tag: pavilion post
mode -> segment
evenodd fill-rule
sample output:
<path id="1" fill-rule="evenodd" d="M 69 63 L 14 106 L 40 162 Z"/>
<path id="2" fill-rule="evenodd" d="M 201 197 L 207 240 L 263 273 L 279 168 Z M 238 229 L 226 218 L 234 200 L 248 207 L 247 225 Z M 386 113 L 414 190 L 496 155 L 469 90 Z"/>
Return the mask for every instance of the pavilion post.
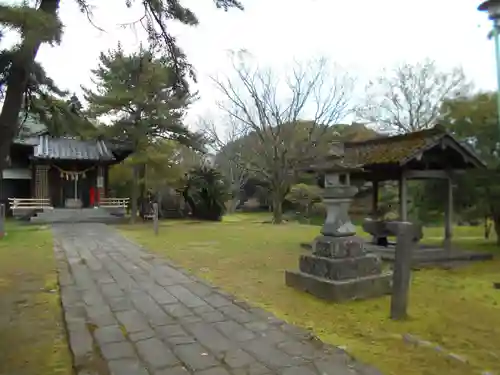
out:
<path id="1" fill-rule="evenodd" d="M 373 180 L 372 183 L 372 213 L 374 213 L 378 210 L 379 190 L 379 181 L 377 180 Z"/>
<path id="2" fill-rule="evenodd" d="M 444 242 L 443 244 L 445 249 L 450 250 L 451 248 L 453 221 L 453 182 L 451 176 L 448 174 L 446 181 L 447 182 L 446 195 L 445 221 L 444 236 Z"/>
<path id="3" fill-rule="evenodd" d="M 400 175 L 399 182 L 399 213 L 400 221 L 407 221 L 407 203 L 408 199 L 407 192 L 407 180 L 405 171 L 402 171 Z"/>
<path id="4" fill-rule="evenodd" d="M 371 214 L 375 217 L 377 216 L 379 195 L 379 181 L 373 178 L 372 183 L 372 201 Z M 372 236 L 372 243 L 377 243 L 377 236 L 373 235 Z"/>

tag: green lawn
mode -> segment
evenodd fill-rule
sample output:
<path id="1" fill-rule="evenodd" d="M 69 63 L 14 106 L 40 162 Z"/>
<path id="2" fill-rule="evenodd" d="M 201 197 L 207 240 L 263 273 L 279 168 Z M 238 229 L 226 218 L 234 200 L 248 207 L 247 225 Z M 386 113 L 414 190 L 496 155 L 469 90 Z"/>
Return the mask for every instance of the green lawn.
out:
<path id="1" fill-rule="evenodd" d="M 0 242 L 0 374 L 33 375 L 69 375 L 73 373 L 71 359 L 67 344 L 63 323 L 57 284 L 57 277 L 50 230 L 35 226 L 23 226 L 10 222 L 7 226 L 7 234 Z"/>
<path id="2" fill-rule="evenodd" d="M 182 221 L 168 221 L 161 224 L 159 237 L 154 236 L 151 224 L 118 227 L 126 236 L 142 245 L 171 259 L 176 263 L 243 299 L 269 310 L 289 322 L 312 329 L 322 339 L 333 344 L 346 347 L 349 352 L 361 360 L 373 364 L 386 374 L 424 375 L 433 374 L 479 374 L 486 370 L 500 372 L 500 291 L 493 289 L 492 283 L 500 280 L 500 260 L 478 263 L 452 270 L 423 270 L 413 274 L 410 301 L 410 319 L 405 322 L 394 322 L 388 319 L 389 297 L 366 301 L 341 304 L 328 303 L 286 287 L 284 283 L 284 269 L 296 269 L 300 252 L 299 243 L 309 241 L 318 234 L 319 227 L 295 224 L 276 226 L 260 223 L 263 215 L 232 215 L 222 223 L 197 223 Z M 455 235 L 459 246 L 470 249 L 495 250 L 494 244 L 481 241 L 481 228 L 456 228 Z M 440 345 L 448 351 L 467 358 L 468 364 L 453 360 L 434 349 L 407 344 L 401 337 L 405 332 Z M 433 241 L 440 241 L 441 229 L 426 229 L 426 235 Z"/>

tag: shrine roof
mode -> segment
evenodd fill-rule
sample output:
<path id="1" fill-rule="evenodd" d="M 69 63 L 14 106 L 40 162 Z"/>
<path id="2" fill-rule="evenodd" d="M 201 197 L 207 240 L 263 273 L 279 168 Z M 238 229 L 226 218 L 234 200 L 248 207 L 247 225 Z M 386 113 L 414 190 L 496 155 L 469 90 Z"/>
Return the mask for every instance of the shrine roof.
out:
<path id="1" fill-rule="evenodd" d="M 34 147 L 34 157 L 40 159 L 76 160 L 101 161 L 114 161 L 115 157 L 105 141 L 99 139 L 93 140 L 82 140 L 74 138 L 66 137 L 55 138 L 48 135 L 39 135 L 37 144 Z"/>
<path id="2" fill-rule="evenodd" d="M 474 151 L 467 145 L 460 142 L 442 127 L 438 125 L 432 128 L 401 135 L 380 137 L 363 141 L 345 143 L 345 158 L 352 163 L 360 164 L 364 167 L 378 165 L 395 164 L 401 166 L 420 156 L 425 152 L 441 144 L 451 147 L 465 158 L 472 167 L 480 168 L 485 167 L 484 163 Z"/>
<path id="3" fill-rule="evenodd" d="M 99 137 L 92 139 L 84 139 L 69 136 L 55 137 L 50 134 L 45 126 L 33 115 L 30 114 L 23 118 L 18 136 L 13 141 L 14 145 L 31 147 L 33 150 L 33 158 L 38 159 L 65 160 L 94 161 L 101 161 L 117 163 L 128 157 L 133 150 L 133 147 L 125 142 L 111 139 L 103 139 Z"/>

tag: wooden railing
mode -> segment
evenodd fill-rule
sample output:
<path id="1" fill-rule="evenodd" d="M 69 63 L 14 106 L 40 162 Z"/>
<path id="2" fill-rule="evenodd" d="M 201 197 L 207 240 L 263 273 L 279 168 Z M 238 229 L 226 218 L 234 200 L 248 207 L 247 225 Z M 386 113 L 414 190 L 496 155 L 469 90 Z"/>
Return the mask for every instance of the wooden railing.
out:
<path id="1" fill-rule="evenodd" d="M 106 208 L 125 208 L 127 207 L 129 202 L 129 198 L 111 198 L 105 197 L 107 198 L 101 198 L 99 205 L 99 207 Z"/>
<path id="2" fill-rule="evenodd" d="M 51 202 L 49 198 L 10 198 L 8 199 L 11 210 L 26 210 L 47 209 L 53 209 Z"/>

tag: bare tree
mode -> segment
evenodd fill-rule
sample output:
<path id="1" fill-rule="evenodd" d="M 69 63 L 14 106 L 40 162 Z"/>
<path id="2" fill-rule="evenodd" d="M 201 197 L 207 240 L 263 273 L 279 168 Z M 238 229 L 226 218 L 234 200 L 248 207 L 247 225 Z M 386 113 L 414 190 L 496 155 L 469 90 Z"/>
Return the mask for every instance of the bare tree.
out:
<path id="1" fill-rule="evenodd" d="M 442 104 L 445 99 L 461 96 L 469 91 L 470 87 L 467 83 L 462 69 L 457 67 L 449 71 L 439 69 L 435 61 L 427 59 L 415 64 L 404 63 L 389 71 L 385 71 L 375 80 L 367 85 L 366 92 L 368 97 L 366 105 L 357 114 L 363 119 L 375 123 L 384 130 L 405 133 L 420 130 L 434 126 L 439 116 Z"/>
<path id="2" fill-rule="evenodd" d="M 242 157 L 244 144 L 243 140 L 244 132 L 244 127 L 234 117 L 226 116 L 226 118 L 216 124 L 212 119 L 205 118 L 199 121 L 199 126 L 203 130 L 216 154 L 215 159 L 215 165 L 219 168 L 226 178 L 229 184 L 230 188 L 231 199 L 229 207 L 227 207 L 229 213 L 233 213 L 240 202 L 241 192 L 249 178 L 250 174 L 249 168 Z"/>
<path id="3" fill-rule="evenodd" d="M 243 137 L 241 150 L 233 160 L 261 179 L 269 183 L 272 196 L 274 223 L 282 223 L 282 203 L 297 173 L 300 169 L 309 165 L 320 155 L 325 155 L 326 148 L 333 135 L 331 126 L 346 116 L 351 109 L 350 95 L 352 91 L 354 82 L 346 73 L 334 74 L 334 68 L 323 58 L 301 63 L 296 62 L 289 72 L 278 74 L 271 69 L 250 64 L 246 54 L 233 55 L 233 76 L 222 78 L 213 78 L 224 99 L 217 104 L 238 126 L 238 131 Z"/>

